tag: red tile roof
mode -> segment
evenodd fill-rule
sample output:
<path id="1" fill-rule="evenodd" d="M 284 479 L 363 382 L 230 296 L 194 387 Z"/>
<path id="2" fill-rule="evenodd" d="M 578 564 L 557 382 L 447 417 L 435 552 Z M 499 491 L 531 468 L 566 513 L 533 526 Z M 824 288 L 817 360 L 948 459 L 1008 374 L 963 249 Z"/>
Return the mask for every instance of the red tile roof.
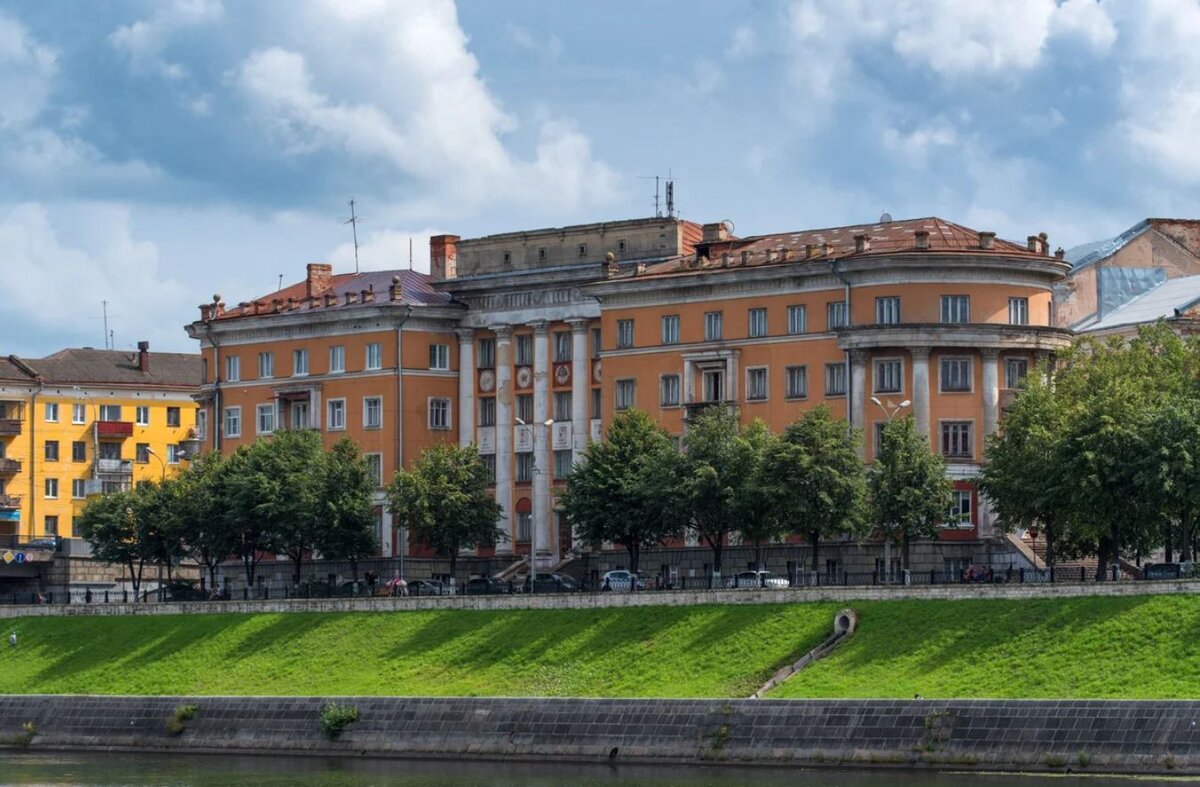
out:
<path id="1" fill-rule="evenodd" d="M 272 313 L 272 302 L 293 299 L 299 303 L 298 311 L 307 311 L 352 309 L 381 304 L 438 305 L 449 305 L 452 297 L 433 289 L 431 277 L 427 274 L 408 270 L 366 271 L 359 274 L 336 274 L 331 277 L 331 287 L 317 296 L 323 299 L 326 294 L 337 295 L 337 305 L 310 307 L 307 297 L 307 283 L 303 280 L 272 293 L 267 294 L 247 302 L 246 306 L 238 305 L 227 309 L 216 319 L 223 320 L 257 315 L 253 303 L 262 304 L 263 308 L 258 312 L 258 316 L 265 316 Z M 345 303 L 345 293 L 352 293 L 358 297 L 363 290 L 373 291 L 375 300 L 364 304 L 360 297 L 350 304 Z M 395 277 L 399 277 L 402 294 L 400 301 L 389 300 L 389 289 Z"/>

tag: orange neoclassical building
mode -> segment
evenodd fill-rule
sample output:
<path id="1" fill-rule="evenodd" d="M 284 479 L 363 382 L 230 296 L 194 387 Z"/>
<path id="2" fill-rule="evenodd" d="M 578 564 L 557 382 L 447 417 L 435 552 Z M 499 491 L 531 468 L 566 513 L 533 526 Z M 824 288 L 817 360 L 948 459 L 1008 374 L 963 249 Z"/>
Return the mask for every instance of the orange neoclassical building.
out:
<path id="1" fill-rule="evenodd" d="M 305 281 L 231 308 L 216 298 L 187 329 L 200 342 L 206 375 L 198 424 L 208 447 L 222 451 L 282 428 L 319 428 L 331 441 L 348 434 L 360 443 L 383 481 L 437 441 L 474 443 L 494 471 L 496 493 L 511 540 L 496 547 L 496 556 L 537 554 L 540 564 L 552 565 L 571 551 L 571 535 L 556 514 L 555 492 L 590 439 L 598 439 L 614 413 L 632 407 L 648 411 L 672 434 L 683 434 L 690 415 L 714 404 L 737 408 L 743 419 L 761 418 L 777 431 L 821 402 L 865 432 L 864 460 L 873 458 L 876 431 L 891 409 L 911 412 L 934 449 L 946 455 L 957 499 L 942 540 L 961 544 L 952 560 L 969 560 L 976 546 L 1006 550 L 971 482 L 980 467 L 984 437 L 997 428 L 1007 396 L 1040 359 L 1069 343 L 1070 332 L 1051 326 L 1052 290 L 1069 268 L 1038 235 L 1019 245 L 935 217 L 738 238 L 725 226 L 658 217 L 460 239 L 450 234 L 431 238 L 431 274 L 397 271 L 334 275 L 328 265 L 309 265 Z M 392 528 L 379 496 L 382 554 L 420 551 Z"/>

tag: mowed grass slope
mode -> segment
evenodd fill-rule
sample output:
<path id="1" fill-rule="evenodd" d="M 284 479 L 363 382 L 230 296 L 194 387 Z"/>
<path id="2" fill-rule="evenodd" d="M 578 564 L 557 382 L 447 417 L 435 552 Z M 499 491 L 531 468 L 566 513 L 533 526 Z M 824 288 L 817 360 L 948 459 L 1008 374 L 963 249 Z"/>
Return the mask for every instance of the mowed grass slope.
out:
<path id="1" fill-rule="evenodd" d="M 593 610 L 423 611 L 384 613 L 199 614 L 170 616 L 31 618 L 0 622 L 0 693 L 84 693 L 93 694 L 548 696 L 615 697 L 747 697 L 781 665 L 788 663 L 829 635 L 835 604 L 775 605 L 656 607 Z M 11 627 L 18 631 L 19 647 L 11 649 L 5 641 Z"/>

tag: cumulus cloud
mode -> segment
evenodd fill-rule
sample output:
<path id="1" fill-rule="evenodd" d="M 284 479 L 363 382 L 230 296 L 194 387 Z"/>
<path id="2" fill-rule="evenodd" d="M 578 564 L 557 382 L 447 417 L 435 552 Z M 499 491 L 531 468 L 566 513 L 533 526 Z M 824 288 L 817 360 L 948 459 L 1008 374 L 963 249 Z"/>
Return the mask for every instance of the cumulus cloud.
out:
<path id="1" fill-rule="evenodd" d="M 442 234 L 441 230 L 429 227 L 417 230 L 389 229 L 378 231 L 360 232 L 359 253 L 360 270 L 384 270 L 403 269 L 409 266 L 409 255 L 411 242 L 413 269 L 422 272 L 429 272 L 429 238 L 433 235 Z M 353 241 L 337 245 L 325 257 L 339 271 L 354 270 L 354 250 Z"/>
<path id="2" fill-rule="evenodd" d="M 159 5 L 150 17 L 117 28 L 108 36 L 111 45 L 128 58 L 131 66 L 136 72 L 156 72 L 169 80 L 178 80 L 187 76 L 187 69 L 181 64 L 165 60 L 163 54 L 173 38 L 179 31 L 220 20 L 225 12 L 221 0 L 173 0 Z"/>
<path id="3" fill-rule="evenodd" d="M 55 50 L 35 40 L 19 21 L 0 12 L 0 130 L 26 127 L 35 122 L 45 107 L 58 69 L 58 56 Z"/>

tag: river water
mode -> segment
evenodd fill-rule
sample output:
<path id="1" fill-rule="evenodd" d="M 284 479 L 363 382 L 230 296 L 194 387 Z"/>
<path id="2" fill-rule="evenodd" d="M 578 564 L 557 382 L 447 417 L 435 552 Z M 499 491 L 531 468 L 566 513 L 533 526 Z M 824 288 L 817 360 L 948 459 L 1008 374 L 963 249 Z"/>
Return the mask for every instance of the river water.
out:
<path id="1" fill-rule="evenodd" d="M 619 785 L 623 787 L 743 787 L 779 787 L 795 785 L 818 787 L 947 787 L 966 784 L 999 787 L 1119 787 L 1200 782 L 1196 780 L 1085 776 L 1045 776 L 887 770 L 845 770 L 712 766 L 621 766 L 502 762 L 195 755 L 156 755 L 95 753 L 16 754 L 0 752 L 0 785 L 71 785 L 141 787 L 251 785 L 255 787 L 282 785 L 333 787 L 371 785 L 386 787 L 515 787 L 519 785 L 597 787 Z"/>

